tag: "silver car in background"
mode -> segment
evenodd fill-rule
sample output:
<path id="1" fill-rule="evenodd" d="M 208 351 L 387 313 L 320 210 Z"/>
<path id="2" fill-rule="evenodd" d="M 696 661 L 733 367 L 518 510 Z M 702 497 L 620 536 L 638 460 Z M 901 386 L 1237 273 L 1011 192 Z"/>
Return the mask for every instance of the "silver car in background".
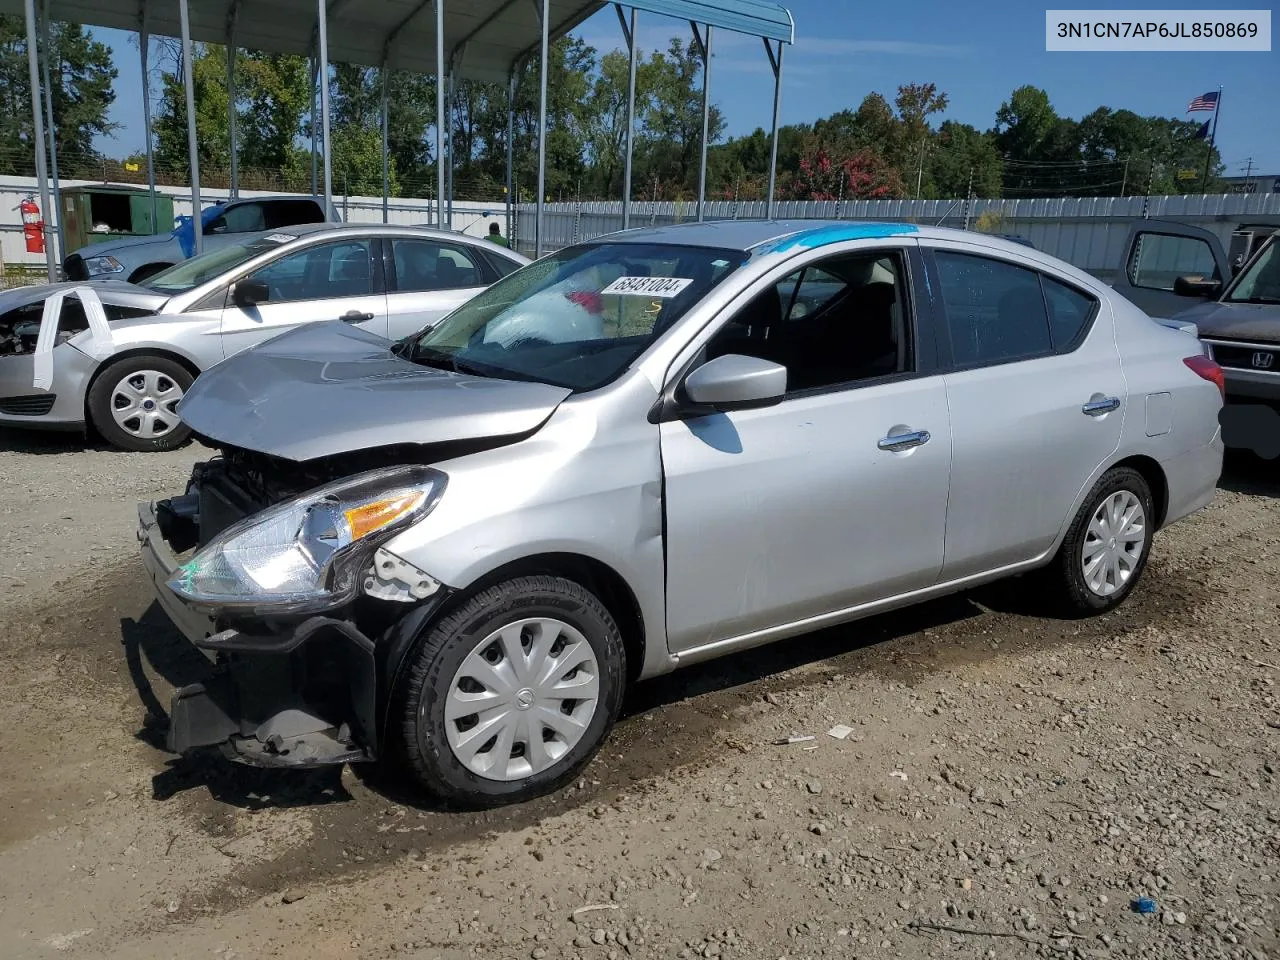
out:
<path id="1" fill-rule="evenodd" d="M 216 666 L 206 682 L 176 691 L 168 737 L 175 752 L 216 744 L 243 760 L 285 767 L 396 757 L 432 795 L 478 807 L 526 799 L 573 780 L 607 735 L 631 682 L 776 640 L 802 645 L 810 631 L 1017 574 L 1036 574 L 1040 599 L 1073 617 L 1113 610 L 1140 582 L 1157 531 L 1208 504 L 1221 470 L 1222 373 L 1191 334 L 1161 326 L 1092 276 L 1023 245 L 970 233 L 902 224 L 735 221 L 622 232 L 546 256 L 475 297 L 425 334 L 394 345 L 338 323 L 297 330 L 225 362 L 201 377 L 180 407 L 185 422 L 221 455 L 196 467 L 184 494 L 139 508 L 142 557 L 163 609 Z"/>
<path id="2" fill-rule="evenodd" d="M 0 426 L 82 430 L 88 423 L 110 444 L 128 450 L 162 450 L 179 446 L 190 434 L 177 415 L 177 405 L 198 374 L 229 356 L 299 325 L 336 319 L 390 341 L 420 331 L 498 279 L 528 262 L 527 258 L 495 244 L 449 232 L 413 227 L 319 224 L 234 240 L 146 279 L 140 286 L 112 280 L 21 288 L 0 293 Z"/>

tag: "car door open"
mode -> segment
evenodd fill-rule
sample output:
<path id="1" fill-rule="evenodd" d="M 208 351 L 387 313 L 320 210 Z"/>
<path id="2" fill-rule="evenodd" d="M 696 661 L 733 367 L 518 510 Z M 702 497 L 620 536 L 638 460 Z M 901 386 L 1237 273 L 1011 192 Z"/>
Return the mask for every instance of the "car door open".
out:
<path id="1" fill-rule="evenodd" d="M 786 368 L 788 385 L 782 400 L 747 410 L 692 404 L 683 385 L 674 387 L 674 406 L 660 425 L 666 508 L 668 639 L 675 653 L 758 632 L 764 640 L 803 621 L 933 585 L 942 566 L 951 447 L 945 389 L 922 342 L 910 276 L 920 274 L 914 245 L 824 256 L 755 287 L 684 364 L 682 377 L 717 358 L 758 358 Z"/>

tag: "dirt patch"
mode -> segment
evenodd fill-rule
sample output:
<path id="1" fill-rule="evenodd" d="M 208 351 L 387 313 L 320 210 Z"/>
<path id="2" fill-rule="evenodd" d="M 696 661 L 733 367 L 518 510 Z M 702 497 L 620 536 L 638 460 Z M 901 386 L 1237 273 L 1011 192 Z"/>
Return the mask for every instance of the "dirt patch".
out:
<path id="1" fill-rule="evenodd" d="M 1201 515 L 1160 534 L 1142 589 L 1112 616 L 1073 622 L 1039 618 L 1030 580 L 1010 582 L 700 665 L 637 687 L 611 740 L 574 788 L 534 803 L 478 815 L 424 808 L 397 780 L 379 771 L 264 772 L 205 757 L 175 762 L 156 745 L 171 686 L 196 679 L 207 666 L 157 611 L 135 563 L 132 501 L 178 489 L 195 451 L 150 462 L 61 445 L 48 452 L 0 453 L 0 502 L 30 506 L 0 514 L 0 531 L 15 548 L 0 564 L 7 656 L 0 665 L 9 775 L 0 785 L 0 956 L 372 958 L 847 957 L 1018 956 L 1249 957 L 1273 955 L 1280 899 L 1280 804 L 1273 765 L 1280 742 L 1280 481 L 1251 465 L 1228 474 L 1218 500 Z M 1152 917 L 1129 910 L 1139 894 L 1157 901 Z M 817 738 L 791 747 L 773 744 L 795 732 Z M 826 736 L 837 723 L 852 730 L 843 740 Z"/>

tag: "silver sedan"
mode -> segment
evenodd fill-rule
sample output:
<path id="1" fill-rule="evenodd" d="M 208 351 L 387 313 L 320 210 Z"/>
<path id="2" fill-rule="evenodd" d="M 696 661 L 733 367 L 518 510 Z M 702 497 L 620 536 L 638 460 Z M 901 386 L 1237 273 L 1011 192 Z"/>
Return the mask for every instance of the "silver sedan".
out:
<path id="1" fill-rule="evenodd" d="M 198 374 L 225 358 L 301 324 L 337 319 L 388 339 L 399 339 L 427 327 L 492 283 L 528 262 L 526 257 L 484 240 L 426 228 L 358 225 L 309 225 L 241 239 L 179 264 L 136 285 L 122 282 L 68 283 L 22 288 L 0 293 L 0 426 L 52 429 L 93 429 L 112 445 L 129 450 L 164 450 L 183 444 L 190 432 L 177 416 L 176 407 Z"/>
<path id="2" fill-rule="evenodd" d="M 737 221 L 626 231 L 549 255 L 481 293 L 424 334 L 394 346 L 336 323 L 295 331 L 233 358 L 200 378 L 182 405 L 182 417 L 223 456 L 199 466 L 176 496 L 139 510 L 144 562 L 163 608 L 217 667 L 207 681 L 177 691 L 168 736 L 175 752 L 219 743 L 251 762 L 291 766 L 399 757 L 426 790 L 453 803 L 484 806 L 527 799 L 573 780 L 606 736 L 631 682 L 776 640 L 804 646 L 808 632 L 1021 573 L 1036 596 L 1075 617 L 1112 610 L 1139 584 L 1158 531 L 1209 503 L 1221 468 L 1222 372 L 1191 334 L 1161 326 L 1095 278 L 1026 246 L 982 235 L 904 224 Z"/>

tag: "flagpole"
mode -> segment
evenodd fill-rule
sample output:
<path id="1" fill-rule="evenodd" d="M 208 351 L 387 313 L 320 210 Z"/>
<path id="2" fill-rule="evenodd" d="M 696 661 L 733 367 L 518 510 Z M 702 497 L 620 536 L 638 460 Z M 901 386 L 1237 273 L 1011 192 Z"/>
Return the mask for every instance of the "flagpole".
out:
<path id="1" fill-rule="evenodd" d="M 1205 163 L 1203 181 L 1203 190 L 1207 195 L 1208 191 L 1208 181 L 1210 165 L 1215 144 L 1216 130 L 1223 89 L 1220 85 L 1215 104 L 1212 127 L 1210 131 Z"/>

